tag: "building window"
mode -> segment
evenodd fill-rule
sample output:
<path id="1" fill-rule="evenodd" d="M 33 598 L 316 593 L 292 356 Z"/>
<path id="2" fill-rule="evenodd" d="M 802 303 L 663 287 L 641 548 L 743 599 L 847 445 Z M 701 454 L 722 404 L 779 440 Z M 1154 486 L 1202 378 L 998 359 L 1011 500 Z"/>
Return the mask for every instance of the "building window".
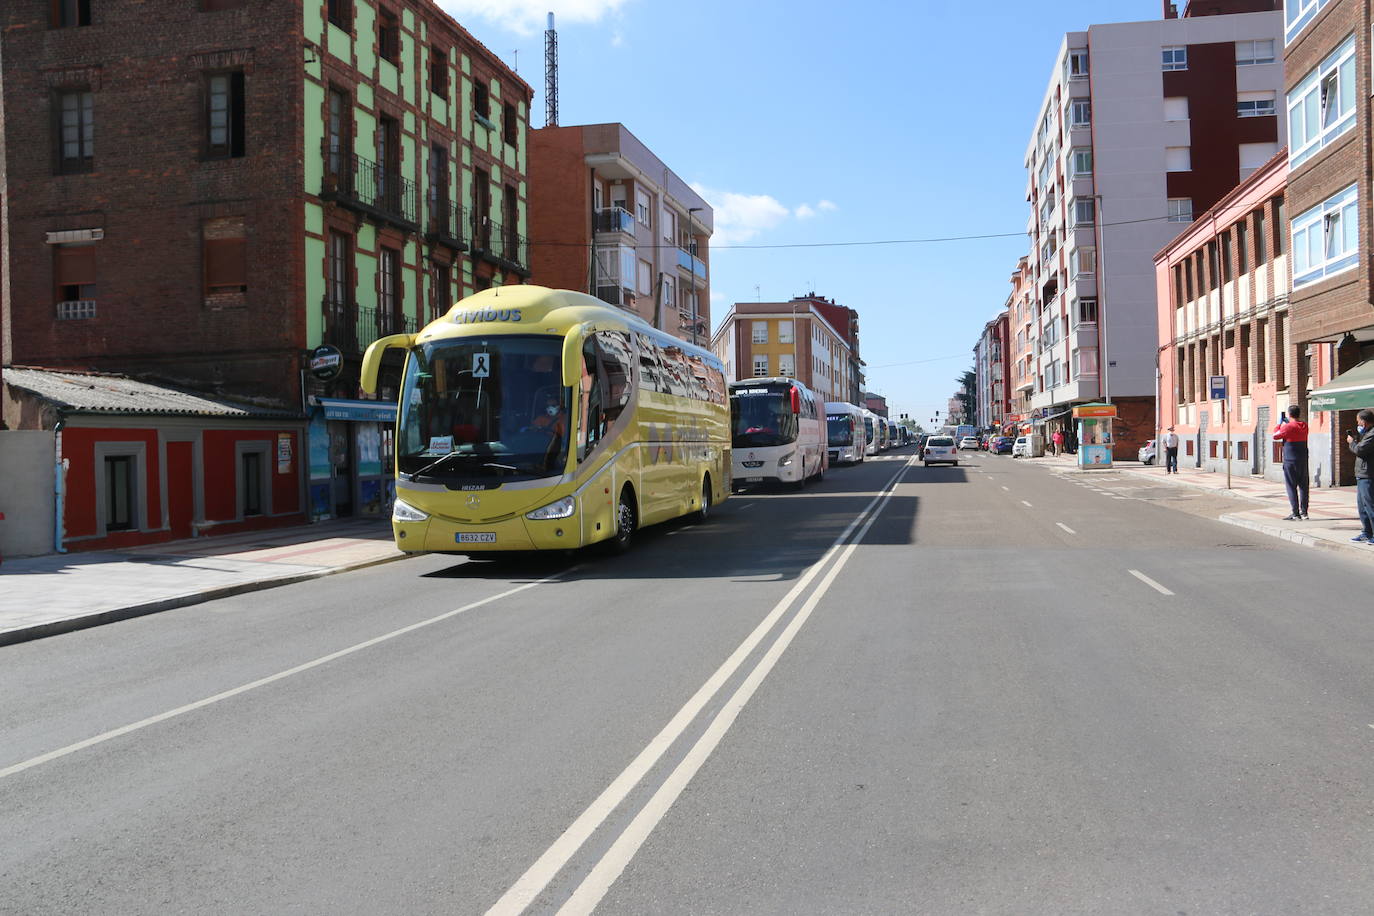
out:
<path id="1" fill-rule="evenodd" d="M 1089 51 L 1085 50 L 1070 50 L 1066 62 L 1066 74 L 1069 80 L 1078 80 L 1087 79 L 1089 74 Z"/>
<path id="2" fill-rule="evenodd" d="M 753 357 L 753 377 L 768 377 L 770 373 L 769 370 L 769 357 L 765 355 Z"/>
<path id="3" fill-rule="evenodd" d="M 50 0 L 51 24 L 54 28 L 89 26 L 91 22 L 91 0 Z"/>
<path id="4" fill-rule="evenodd" d="M 651 201 L 649 195 L 642 190 L 636 189 L 636 217 L 639 223 L 647 227 L 651 227 Z"/>
<path id="5" fill-rule="evenodd" d="M 1242 219 L 1235 225 L 1236 237 L 1236 248 L 1238 260 L 1238 272 L 1243 275 L 1249 271 L 1249 248 L 1247 224 L 1246 220 Z"/>
<path id="6" fill-rule="evenodd" d="M 66 174 L 92 171 L 93 166 L 94 119 L 93 108 L 93 93 L 85 89 L 59 92 L 56 100 L 59 173 Z"/>
<path id="7" fill-rule="evenodd" d="M 328 97 L 328 140 L 329 170 L 331 175 L 340 176 L 344 171 L 343 166 L 348 155 L 352 153 L 351 132 L 352 123 L 350 98 L 347 92 L 331 87 Z"/>
<path id="8" fill-rule="evenodd" d="M 1357 266 L 1359 261 L 1358 240 L 1358 210 L 1357 185 L 1353 185 L 1295 218 L 1292 223 L 1293 288 L 1309 284 Z"/>
<path id="9" fill-rule="evenodd" d="M 1096 203 L 1093 198 L 1079 198 L 1074 201 L 1074 218 L 1076 226 L 1092 226 L 1095 222 L 1095 211 Z"/>
<path id="10" fill-rule="evenodd" d="M 1239 41 L 1235 43 L 1237 65 L 1271 64 L 1275 62 L 1274 39 L 1256 40 Z"/>
<path id="11" fill-rule="evenodd" d="M 346 31 L 350 30 L 351 24 L 352 0 L 328 0 L 327 16 L 330 23 Z"/>
<path id="12" fill-rule="evenodd" d="M 436 320 L 447 312 L 453 304 L 449 265 L 435 262 L 432 266 L 432 299 L 430 319 Z"/>
<path id="13" fill-rule="evenodd" d="M 262 483 L 263 455 L 258 451 L 240 453 L 241 469 L 242 517 L 263 515 L 263 487 Z"/>
<path id="14" fill-rule="evenodd" d="M 381 58 L 395 64 L 399 64 L 401 52 L 401 35 L 399 19 L 395 13 L 389 10 L 381 9 L 378 14 L 378 52 Z"/>
<path id="15" fill-rule="evenodd" d="M 437 47 L 430 47 L 430 62 L 429 71 L 431 92 L 441 98 L 447 99 L 449 94 L 449 76 L 447 52 Z"/>
<path id="16" fill-rule="evenodd" d="M 1073 277 L 1095 275 L 1096 266 L 1096 248 L 1091 246 L 1083 246 L 1074 250 L 1072 260 L 1072 273 Z"/>
<path id="17" fill-rule="evenodd" d="M 490 120 L 490 102 L 489 89 L 484 83 L 475 80 L 473 90 L 473 104 L 474 114 L 488 125 L 492 127 Z"/>
<path id="18" fill-rule="evenodd" d="M 1167 221 L 1172 222 L 1191 223 L 1194 219 L 1191 198 L 1172 198 L 1168 200 L 1168 212 Z"/>
<path id="19" fill-rule="evenodd" d="M 247 291 L 247 279 L 246 238 L 242 218 L 207 220 L 202 226 L 203 291 L 206 296 L 227 293 L 243 293 Z"/>
<path id="20" fill-rule="evenodd" d="M 1355 40 L 1353 34 L 1287 94 L 1289 133 L 1289 167 L 1296 167 L 1355 125 Z"/>
<path id="21" fill-rule="evenodd" d="M 136 529 L 136 455 L 117 455 L 104 457 L 104 519 L 106 532 Z"/>
<path id="22" fill-rule="evenodd" d="M 649 262 L 641 259 L 637 261 L 637 292 L 641 295 L 648 295 L 652 293 L 653 281 L 653 265 Z"/>
<path id="23" fill-rule="evenodd" d="M 779 375 L 788 378 L 796 378 L 794 359 L 793 354 L 783 354 L 779 356 Z"/>
<path id="24" fill-rule="evenodd" d="M 794 342 L 793 331 L 793 323 L 791 319 L 778 320 L 778 342 L 782 344 L 789 344 Z"/>
<path id="25" fill-rule="evenodd" d="M 516 109 L 513 104 L 507 103 L 503 105 L 503 137 L 505 144 L 513 146 L 518 146 L 518 123 Z"/>
<path id="26" fill-rule="evenodd" d="M 1091 176 L 1093 166 L 1092 148 L 1074 148 L 1072 152 L 1072 177 Z"/>
<path id="27" fill-rule="evenodd" d="M 378 331 L 383 334 L 395 333 L 401 329 L 399 284 L 400 276 L 400 251 L 382 246 L 379 253 Z"/>
<path id="28" fill-rule="evenodd" d="M 768 325 L 767 321 L 754 321 L 752 324 L 752 342 L 755 344 L 765 344 L 769 342 Z"/>
<path id="29" fill-rule="evenodd" d="M 54 250 L 55 299 L 59 317 L 95 317 L 96 280 L 95 243 L 57 245 Z"/>
<path id="30" fill-rule="evenodd" d="M 1165 149 L 1165 164 L 1167 172 L 1182 172 L 1191 170 L 1191 147 L 1185 146 L 1181 147 L 1170 147 Z"/>
<path id="31" fill-rule="evenodd" d="M 1237 117 L 1250 117 L 1271 116 L 1275 115 L 1275 94 L 1271 92 L 1239 92 L 1237 106 Z"/>
<path id="32" fill-rule="evenodd" d="M 1186 97 L 1169 97 L 1164 99 L 1164 121 L 1185 121 L 1189 119 L 1189 101 Z"/>
<path id="33" fill-rule="evenodd" d="M 1078 128 L 1090 126 L 1091 121 L 1091 100 L 1073 100 L 1069 106 L 1069 119 L 1071 128 Z"/>
<path id="34" fill-rule="evenodd" d="M 1327 4 L 1330 0 L 1285 0 L 1285 30 L 1286 42 L 1291 43 L 1293 39 L 1315 16 L 1319 8 Z"/>
<path id="35" fill-rule="evenodd" d="M 245 152 L 244 135 L 245 131 L 244 76 L 242 71 L 207 75 L 206 81 L 206 154 L 208 158 L 221 158 L 242 157 Z"/>
<path id="36" fill-rule="evenodd" d="M 337 322 L 343 321 L 350 306 L 352 287 L 352 237 L 344 233 L 331 229 L 329 239 L 326 284 L 327 310 L 330 316 L 330 323 L 327 330 L 331 332 L 338 330 Z"/>
<path id="37" fill-rule="evenodd" d="M 1174 46 L 1162 48 L 1162 70 L 1167 71 L 1186 70 L 1188 67 L 1186 46 Z"/>

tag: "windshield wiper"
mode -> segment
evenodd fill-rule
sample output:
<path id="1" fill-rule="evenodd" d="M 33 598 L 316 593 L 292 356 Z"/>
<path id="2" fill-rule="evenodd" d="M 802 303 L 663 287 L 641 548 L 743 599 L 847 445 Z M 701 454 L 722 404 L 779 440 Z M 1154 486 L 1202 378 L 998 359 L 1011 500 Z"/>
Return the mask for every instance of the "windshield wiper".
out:
<path id="1" fill-rule="evenodd" d="M 456 452 L 450 452 L 427 464 L 416 471 L 410 473 L 412 478 L 418 477 L 423 475 L 454 457 L 463 454 L 455 451 Z"/>
<path id="2" fill-rule="evenodd" d="M 517 472 L 521 471 L 522 469 L 516 466 L 509 465 L 491 462 L 483 463 L 483 467 L 489 467 L 502 469 Z"/>

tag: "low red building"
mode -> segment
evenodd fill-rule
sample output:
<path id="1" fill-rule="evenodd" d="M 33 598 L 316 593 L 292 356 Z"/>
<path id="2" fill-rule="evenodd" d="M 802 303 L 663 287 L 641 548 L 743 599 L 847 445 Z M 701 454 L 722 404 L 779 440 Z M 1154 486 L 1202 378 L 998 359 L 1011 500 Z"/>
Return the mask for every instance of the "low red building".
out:
<path id="1" fill-rule="evenodd" d="M 83 550 L 128 547 L 212 533 L 219 534 L 307 522 L 304 494 L 304 420 L 300 415 L 242 404 L 116 375 L 7 367 L 3 379 L 3 415 L 8 428 L 50 430 L 54 437 L 54 468 L 61 466 L 61 479 L 52 481 L 59 495 L 59 526 L 56 543 L 65 549 Z"/>

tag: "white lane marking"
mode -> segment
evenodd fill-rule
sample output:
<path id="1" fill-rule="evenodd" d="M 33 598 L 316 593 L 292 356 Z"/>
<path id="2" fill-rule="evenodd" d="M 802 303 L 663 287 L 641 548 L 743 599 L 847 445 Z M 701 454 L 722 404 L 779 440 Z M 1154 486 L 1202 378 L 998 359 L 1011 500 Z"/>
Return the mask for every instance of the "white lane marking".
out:
<path id="1" fill-rule="evenodd" d="M 575 568 L 528 583 L 367 640 L 294 667 L 190 703 L 105 732 L 64 747 L 15 764 L 0 770 L 0 779 L 153 725 L 211 705 L 304 672 L 379 644 L 529 589 L 558 579 L 571 573 Z"/>
<path id="2" fill-rule="evenodd" d="M 1167 596 L 1173 596 L 1175 593 L 1166 588 L 1148 576 L 1137 570 L 1131 569 L 1128 572 L 1160 593 Z"/>
<path id="3" fill-rule="evenodd" d="M 740 510 L 746 509 L 754 505 L 756 503 L 751 502 L 736 507 Z"/>
<path id="4" fill-rule="evenodd" d="M 1029 508 L 1033 508 L 1032 504 L 1029 502 L 1025 500 L 1021 500 L 1021 501 L 1025 506 Z"/>
<path id="5" fill-rule="evenodd" d="M 558 911 L 559 916 L 583 916 L 591 914 L 695 775 L 720 743 L 729 729 L 823 598 L 839 573 L 853 554 L 893 493 L 889 492 L 856 537 L 844 547 L 840 556 L 783 631 L 734 693 L 723 705 L 703 734 L 565 903 Z"/>
<path id="6" fill-rule="evenodd" d="M 1001 489 L 1002 488 L 1005 491 L 1009 491 L 1009 487 L 1008 486 L 1002 485 Z"/>
<path id="7" fill-rule="evenodd" d="M 822 557 L 808 569 L 755 629 L 641 752 L 487 912 L 487 916 L 512 916 L 523 912 L 565 866 L 574 855 L 697 717 L 706 705 L 739 668 L 826 564 L 843 549 L 842 545 L 876 505 L 891 493 L 887 492 L 874 498 L 836 539 Z M 910 460 L 887 481 L 889 491 L 910 465 Z"/>
<path id="8" fill-rule="evenodd" d="M 1056 522 L 1056 525 L 1062 529 L 1066 532 L 1072 535 L 1077 534 L 1073 529 L 1061 522 Z"/>

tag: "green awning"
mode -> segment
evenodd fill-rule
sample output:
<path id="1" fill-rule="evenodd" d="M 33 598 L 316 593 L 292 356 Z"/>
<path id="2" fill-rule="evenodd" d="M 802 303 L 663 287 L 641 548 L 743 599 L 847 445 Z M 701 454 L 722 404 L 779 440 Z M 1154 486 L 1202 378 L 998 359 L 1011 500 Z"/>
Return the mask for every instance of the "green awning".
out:
<path id="1" fill-rule="evenodd" d="M 1374 409 L 1374 360 L 1367 360 L 1310 392 L 1310 408 L 1315 411 L 1333 411 L 1368 408 Z"/>

